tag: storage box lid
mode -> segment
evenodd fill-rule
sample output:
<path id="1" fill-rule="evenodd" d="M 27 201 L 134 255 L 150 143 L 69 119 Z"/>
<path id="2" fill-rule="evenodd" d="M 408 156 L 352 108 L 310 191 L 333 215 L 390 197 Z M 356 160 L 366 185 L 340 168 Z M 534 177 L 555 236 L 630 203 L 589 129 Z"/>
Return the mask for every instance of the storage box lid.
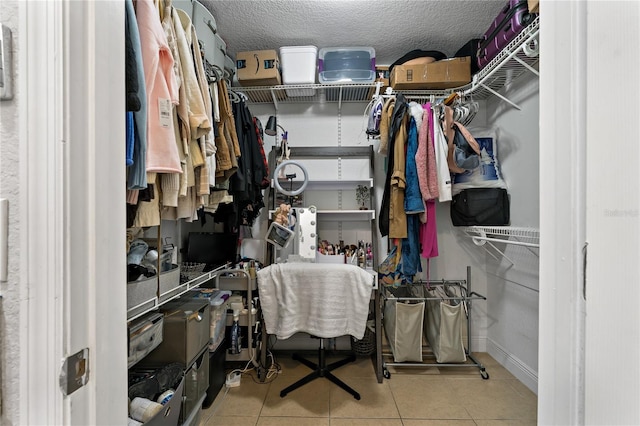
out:
<path id="1" fill-rule="evenodd" d="M 231 296 L 232 292 L 228 290 L 209 289 L 206 288 L 202 289 L 193 290 L 194 298 L 198 299 L 205 298 L 209 300 L 211 306 L 219 306 L 226 302 L 227 299 Z"/>
<path id="2" fill-rule="evenodd" d="M 321 48 L 319 52 L 318 63 L 318 75 L 320 83 L 345 81 L 360 82 L 373 82 L 375 79 L 375 50 L 371 47 L 338 47 L 334 48 Z"/>
<path id="3" fill-rule="evenodd" d="M 166 318 L 188 318 L 198 312 L 204 307 L 209 306 L 209 301 L 205 299 L 190 299 L 186 301 L 182 300 L 171 301 L 161 307 L 161 311 L 165 313 Z"/>
<path id="4" fill-rule="evenodd" d="M 319 58 L 324 60 L 326 55 L 339 55 L 342 57 L 354 57 L 361 56 L 366 53 L 371 59 L 375 58 L 375 49 L 372 47 L 328 47 L 319 49 Z"/>
<path id="5" fill-rule="evenodd" d="M 310 46 L 286 46 L 280 47 L 280 53 L 281 57 L 285 52 L 286 54 L 293 53 L 311 53 L 316 54 L 318 50 L 316 46 Z"/>

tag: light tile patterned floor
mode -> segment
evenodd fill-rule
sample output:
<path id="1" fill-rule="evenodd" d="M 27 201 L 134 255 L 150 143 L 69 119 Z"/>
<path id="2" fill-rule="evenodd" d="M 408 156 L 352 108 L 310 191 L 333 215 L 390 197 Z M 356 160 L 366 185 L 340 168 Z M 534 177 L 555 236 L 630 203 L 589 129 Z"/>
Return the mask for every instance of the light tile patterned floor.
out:
<path id="1" fill-rule="evenodd" d="M 202 411 L 200 426 L 226 425 L 231 426 L 414 426 L 521 426 L 536 425 L 537 396 L 486 353 L 478 353 L 476 358 L 484 364 L 490 376 L 490 380 L 482 380 L 476 368 L 430 368 L 426 369 L 390 368 L 391 377 L 379 384 L 376 379 L 373 364 L 369 358 L 361 358 L 333 372 L 361 394 L 361 400 L 356 400 L 346 392 L 324 378 L 317 379 L 281 398 L 279 394 L 282 389 L 308 373 L 309 369 L 283 355 L 278 361 L 283 370 L 271 383 L 257 383 L 254 372 L 243 375 L 240 387 L 221 390 L 211 407 Z"/>

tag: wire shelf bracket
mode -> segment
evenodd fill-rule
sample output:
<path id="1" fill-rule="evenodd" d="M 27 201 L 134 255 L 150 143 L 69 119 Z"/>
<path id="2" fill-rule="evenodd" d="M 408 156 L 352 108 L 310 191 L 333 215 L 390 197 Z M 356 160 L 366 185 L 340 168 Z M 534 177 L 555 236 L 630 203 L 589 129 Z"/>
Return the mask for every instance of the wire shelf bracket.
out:
<path id="1" fill-rule="evenodd" d="M 495 245 L 494 243 L 499 243 L 526 247 L 534 255 L 539 256 L 538 250 L 539 248 L 539 230 L 534 228 L 515 227 L 505 226 L 471 226 L 461 228 L 466 236 L 470 237 L 473 243 L 478 246 L 484 247 L 487 252 L 496 260 L 501 260 L 496 254 L 497 253 L 513 265 L 516 263 L 504 253 L 506 252 Z"/>

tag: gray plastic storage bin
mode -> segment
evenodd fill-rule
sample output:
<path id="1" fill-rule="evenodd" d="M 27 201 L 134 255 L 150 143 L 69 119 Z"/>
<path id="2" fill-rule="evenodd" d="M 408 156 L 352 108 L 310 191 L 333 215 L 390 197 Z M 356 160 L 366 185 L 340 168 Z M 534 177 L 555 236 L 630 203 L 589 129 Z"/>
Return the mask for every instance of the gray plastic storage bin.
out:
<path id="1" fill-rule="evenodd" d="M 375 50 L 371 47 L 333 47 L 331 48 L 320 48 L 318 56 L 318 75 L 320 83 L 373 83 L 375 80 Z"/>

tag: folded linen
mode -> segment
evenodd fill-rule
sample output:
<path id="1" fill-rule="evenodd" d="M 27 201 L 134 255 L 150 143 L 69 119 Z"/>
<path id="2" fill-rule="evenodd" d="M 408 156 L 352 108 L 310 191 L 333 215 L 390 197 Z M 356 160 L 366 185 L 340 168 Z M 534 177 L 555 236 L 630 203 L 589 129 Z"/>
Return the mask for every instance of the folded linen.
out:
<path id="1" fill-rule="evenodd" d="M 371 294 L 373 289 L 374 275 L 354 265 L 339 264 L 283 263 L 271 265 L 257 272 L 258 288 L 267 333 L 275 335 L 280 339 L 286 339 L 298 332 L 305 332 L 321 338 L 329 338 L 347 335 L 362 339 L 365 331 Z"/>

